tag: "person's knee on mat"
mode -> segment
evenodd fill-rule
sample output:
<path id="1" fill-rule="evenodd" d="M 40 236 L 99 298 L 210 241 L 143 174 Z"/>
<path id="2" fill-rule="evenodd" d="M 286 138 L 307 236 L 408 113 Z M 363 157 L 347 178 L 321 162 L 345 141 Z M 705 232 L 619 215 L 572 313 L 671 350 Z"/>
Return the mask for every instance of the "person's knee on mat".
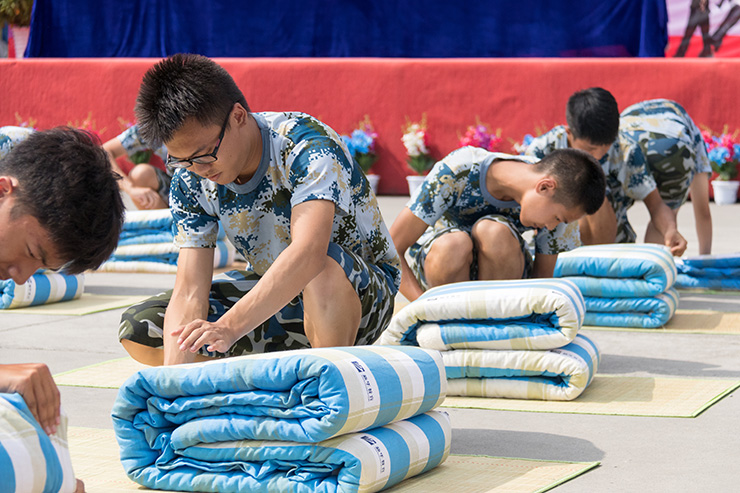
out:
<path id="1" fill-rule="evenodd" d="M 339 264 L 327 255 L 324 267 L 320 274 L 309 282 L 303 292 L 305 330 L 312 347 L 352 346 L 356 338 L 362 315 L 362 308 L 359 297 L 354 287 Z"/>
<path id="2" fill-rule="evenodd" d="M 491 220 L 482 220 L 475 224 L 472 231 L 472 236 L 477 255 L 478 271 L 477 279 L 485 280 L 521 279 L 524 271 L 524 260 L 519 240 L 512 233 L 508 226 Z"/>
<path id="3" fill-rule="evenodd" d="M 424 271 L 429 287 L 470 280 L 470 271 L 473 260 L 473 241 L 467 233 L 460 231 L 446 234 L 435 240 L 424 262 Z"/>

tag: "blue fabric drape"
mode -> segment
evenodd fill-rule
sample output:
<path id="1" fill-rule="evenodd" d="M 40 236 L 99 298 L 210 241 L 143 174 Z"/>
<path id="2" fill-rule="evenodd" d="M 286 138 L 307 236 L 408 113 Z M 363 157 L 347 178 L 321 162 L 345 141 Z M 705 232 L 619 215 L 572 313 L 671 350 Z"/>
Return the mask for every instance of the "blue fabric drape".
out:
<path id="1" fill-rule="evenodd" d="M 254 0 L 247 2 L 232 0 L 214 0 L 207 2 L 188 0 L 130 0 L 126 2 L 101 2 L 97 0 L 35 0 L 27 57 L 161 57 L 180 52 L 191 52 L 213 57 L 474 57 L 663 56 L 667 38 L 667 17 L 665 0 L 601 0 L 597 2 L 533 0 L 504 0 L 493 2 L 471 2 L 398 0 L 327 0 L 319 2 L 300 0 Z"/>

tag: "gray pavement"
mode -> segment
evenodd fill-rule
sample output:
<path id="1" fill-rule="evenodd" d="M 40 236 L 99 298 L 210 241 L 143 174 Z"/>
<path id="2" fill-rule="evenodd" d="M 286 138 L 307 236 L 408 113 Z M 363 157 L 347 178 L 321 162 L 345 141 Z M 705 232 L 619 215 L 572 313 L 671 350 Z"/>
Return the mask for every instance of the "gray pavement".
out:
<path id="1" fill-rule="evenodd" d="M 601 461 L 601 466 L 556 488 L 558 492 L 647 491 L 653 492 L 740 491 L 740 440 L 737 435 L 740 422 L 740 394 L 736 393 L 720 401 L 696 418 L 659 418 L 449 409 L 453 426 L 452 452 L 548 460 L 583 461 Z M 602 349 L 600 373 L 642 376 L 716 378 L 740 381 L 740 336 L 603 331 L 590 331 L 589 335 Z M 83 316 L 50 316 L 0 313 L 0 363 L 45 362 L 56 373 L 127 355 L 117 342 L 116 333 L 121 309 Z M 113 428 L 109 415 L 116 394 L 115 390 L 61 387 L 61 395 L 72 426 Z M 103 294 L 155 294 L 174 285 L 174 275 L 93 273 L 86 276 L 85 292 Z M 712 204 L 714 223 L 714 253 L 740 252 L 740 204 L 719 207 Z M 683 308 L 708 308 L 727 311 L 740 311 L 740 295 L 731 293 L 710 296 L 685 292 L 679 305 Z M 679 215 L 679 228 L 689 241 L 688 254 L 698 254 L 691 207 L 687 204 Z M 380 197 L 380 206 L 389 225 L 404 205 L 408 197 Z M 644 232 L 647 216 L 644 206 L 638 203 L 630 213 L 635 230 Z"/>

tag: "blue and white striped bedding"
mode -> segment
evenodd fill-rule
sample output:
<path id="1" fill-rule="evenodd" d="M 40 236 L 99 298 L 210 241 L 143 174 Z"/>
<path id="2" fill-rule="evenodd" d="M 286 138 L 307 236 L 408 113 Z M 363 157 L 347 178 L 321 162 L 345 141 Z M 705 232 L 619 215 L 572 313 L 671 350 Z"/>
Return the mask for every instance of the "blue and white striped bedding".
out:
<path id="1" fill-rule="evenodd" d="M 379 339 L 378 344 L 418 345 L 425 348 L 441 350 L 456 349 L 549 349 L 562 346 L 573 340 L 582 325 L 586 309 L 583 298 L 575 285 L 570 281 L 559 279 L 539 279 L 535 280 L 496 281 L 476 281 L 457 283 L 432 288 L 397 313 Z"/>
<path id="2" fill-rule="evenodd" d="M 0 280 L 0 309 L 11 309 L 66 301 L 79 298 L 82 294 L 84 289 L 84 275 L 68 275 L 46 270 L 39 270 L 23 284 L 17 284 L 11 280 Z"/>
<path id="3" fill-rule="evenodd" d="M 20 394 L 0 394 L 0 489 L 3 493 L 52 492 L 68 493 L 75 491 L 76 483 L 69 452 L 66 432 L 67 428 L 67 416 L 62 412 L 60 425 L 53 436 L 47 435 L 32 415 Z"/>
<path id="4" fill-rule="evenodd" d="M 584 325 L 593 326 L 656 328 L 665 325 L 672 317 L 677 309 L 679 296 L 673 288 L 677 275 L 676 265 L 670 252 L 664 246 L 652 244 L 612 244 L 581 247 L 558 255 L 554 276 L 574 282 L 583 293 L 586 304 L 586 314 Z"/>
<path id="5" fill-rule="evenodd" d="M 439 352 L 410 347 L 361 346 L 344 348 L 311 349 L 245 356 L 198 364 L 146 369 L 135 374 L 120 388 L 112 413 L 123 466 L 130 478 L 147 487 L 193 491 L 325 491 L 313 488 L 319 480 L 326 491 L 375 491 L 436 465 L 445 459 L 449 445 L 449 422 L 440 413 L 429 413 L 446 398 L 446 380 Z M 343 457 L 356 465 L 336 474 L 331 463 Z M 292 463 L 283 461 L 311 461 L 313 466 L 294 470 Z M 233 441 L 263 440 L 235 445 Z M 257 459 L 268 462 L 256 465 L 250 463 Z M 382 456 L 366 457 L 373 450 Z M 335 486 L 341 479 L 343 490 Z"/>
<path id="6" fill-rule="evenodd" d="M 179 248 L 174 245 L 173 218 L 169 209 L 153 210 L 127 211 L 122 232 L 120 236 L 118 246 L 112 255 L 98 270 L 106 272 L 143 272 L 176 273 Z M 214 254 L 214 268 L 220 268 L 225 267 L 233 263 L 236 251 L 232 244 L 227 239 L 224 231 L 220 228 Z"/>
<path id="7" fill-rule="evenodd" d="M 701 255 L 676 259 L 676 264 L 678 272 L 676 287 L 686 289 L 690 288 L 720 290 L 740 290 L 740 252 L 736 253 L 720 255 Z"/>
<path id="8" fill-rule="evenodd" d="M 451 284 L 432 288 L 398 312 L 379 339 L 378 344 L 418 345 L 425 348 L 441 350 L 448 382 L 448 395 L 563 400 L 576 398 L 590 382 L 598 367 L 598 349 L 588 338 L 578 335 L 587 310 L 579 289 L 570 281 L 559 279 L 533 279 L 509 281 L 477 281 Z"/>
<path id="9" fill-rule="evenodd" d="M 587 311 L 584 322 L 586 326 L 624 327 L 659 328 L 667 324 L 676 312 L 679 301 L 679 294 L 673 287 L 664 292 L 653 297 L 641 298 L 607 298 L 585 297 Z"/>
<path id="10" fill-rule="evenodd" d="M 543 351 L 483 350 L 457 350 L 443 352 L 443 360 L 447 371 L 448 385 L 448 395 L 499 398 L 538 399 L 539 400 L 572 400 L 579 396 L 591 382 L 597 371 L 600 357 L 597 346 L 586 336 L 579 334 L 572 342 L 562 347 Z"/>
<path id="11" fill-rule="evenodd" d="M 654 296 L 664 292 L 675 283 L 677 273 L 675 263 L 669 251 L 663 246 L 651 244 L 611 244 L 580 247 L 570 251 L 559 254 L 553 276 L 573 281 L 585 297 L 618 298 L 641 298 Z"/>

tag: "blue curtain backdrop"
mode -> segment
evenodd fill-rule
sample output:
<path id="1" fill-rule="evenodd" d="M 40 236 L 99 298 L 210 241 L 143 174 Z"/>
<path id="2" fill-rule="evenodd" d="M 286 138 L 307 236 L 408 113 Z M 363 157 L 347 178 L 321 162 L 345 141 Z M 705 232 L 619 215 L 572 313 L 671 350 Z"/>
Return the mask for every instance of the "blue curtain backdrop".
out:
<path id="1" fill-rule="evenodd" d="M 30 37 L 26 53 L 27 57 L 163 57 L 179 52 L 199 53 L 211 57 L 524 57 L 630 56 L 663 57 L 667 39 L 667 18 L 665 0 L 505 0 L 472 2 L 405 0 L 324 0 L 210 0 L 129 0 L 120 2 L 95 0 L 35 0 Z"/>

